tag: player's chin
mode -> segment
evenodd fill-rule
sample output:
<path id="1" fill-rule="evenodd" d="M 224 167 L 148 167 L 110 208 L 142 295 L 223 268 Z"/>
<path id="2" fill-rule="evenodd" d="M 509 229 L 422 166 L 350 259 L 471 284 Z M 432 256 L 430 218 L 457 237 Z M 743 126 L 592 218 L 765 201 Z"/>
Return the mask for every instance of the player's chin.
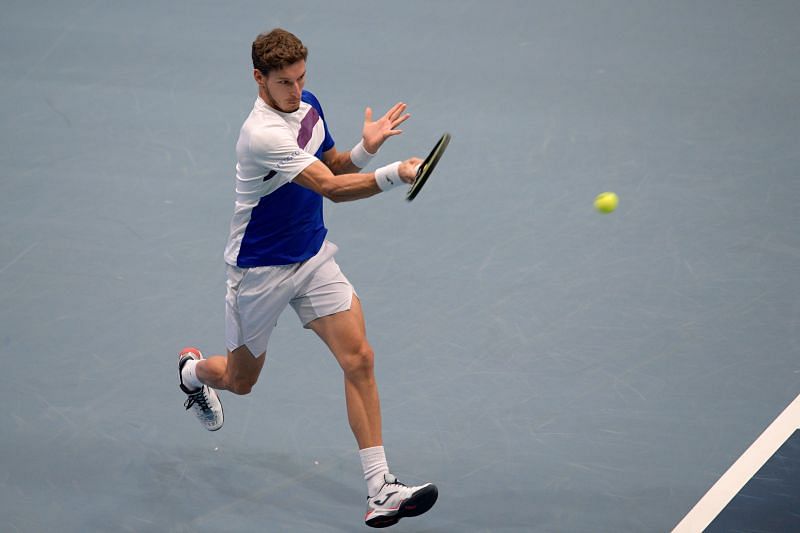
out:
<path id="1" fill-rule="evenodd" d="M 300 101 L 283 101 L 279 103 L 275 101 L 274 107 L 279 111 L 285 113 L 294 113 L 299 109 L 300 105 Z"/>

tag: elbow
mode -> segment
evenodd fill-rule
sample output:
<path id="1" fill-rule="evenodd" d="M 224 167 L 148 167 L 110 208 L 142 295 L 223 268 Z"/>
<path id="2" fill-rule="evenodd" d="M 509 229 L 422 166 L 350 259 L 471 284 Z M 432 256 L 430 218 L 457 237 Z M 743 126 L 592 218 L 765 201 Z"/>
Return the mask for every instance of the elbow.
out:
<path id="1" fill-rule="evenodd" d="M 341 193 L 340 188 L 334 185 L 327 185 L 318 191 L 322 196 L 331 201 L 337 203 L 344 201 L 345 199 Z"/>

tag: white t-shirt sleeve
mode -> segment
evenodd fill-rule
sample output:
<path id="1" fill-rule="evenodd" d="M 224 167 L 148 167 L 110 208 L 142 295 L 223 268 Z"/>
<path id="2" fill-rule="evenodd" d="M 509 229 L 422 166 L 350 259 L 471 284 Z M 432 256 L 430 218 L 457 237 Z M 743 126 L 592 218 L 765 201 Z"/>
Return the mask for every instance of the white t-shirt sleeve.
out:
<path id="1" fill-rule="evenodd" d="M 271 190 L 291 181 L 307 167 L 318 159 L 299 147 L 290 129 L 281 125 L 274 125 L 263 129 L 250 137 L 250 152 L 256 165 L 267 170 L 269 178 L 265 181 L 273 181 Z"/>

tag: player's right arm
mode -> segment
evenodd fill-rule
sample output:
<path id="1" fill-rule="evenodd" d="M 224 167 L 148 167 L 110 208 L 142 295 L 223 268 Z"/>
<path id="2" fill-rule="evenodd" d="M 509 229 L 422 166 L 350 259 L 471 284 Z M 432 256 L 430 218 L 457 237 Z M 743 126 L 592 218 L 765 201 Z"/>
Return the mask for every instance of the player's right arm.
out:
<path id="1" fill-rule="evenodd" d="M 397 177 L 385 167 L 370 173 L 352 173 L 336 175 L 321 161 L 316 160 L 299 173 L 292 181 L 297 184 L 314 191 L 335 202 L 351 201 L 370 197 L 387 189 L 387 183 L 394 186 L 402 184 L 391 181 Z M 413 183 L 416 173 L 417 167 L 422 163 L 422 159 L 414 157 L 400 163 L 396 170 L 397 175 L 403 183 Z M 379 181 L 384 184 L 384 188 L 379 187 Z M 381 174 L 376 180 L 376 173 Z"/>

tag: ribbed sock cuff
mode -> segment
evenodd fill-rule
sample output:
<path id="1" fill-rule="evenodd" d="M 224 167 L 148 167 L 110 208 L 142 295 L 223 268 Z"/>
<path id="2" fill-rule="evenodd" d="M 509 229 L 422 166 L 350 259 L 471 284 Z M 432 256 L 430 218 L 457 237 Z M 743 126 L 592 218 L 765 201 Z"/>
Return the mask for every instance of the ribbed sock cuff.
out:
<path id="1" fill-rule="evenodd" d="M 383 475 L 389 472 L 388 464 L 385 455 L 385 451 L 383 445 L 359 450 L 365 480 L 367 481 L 368 491 L 368 496 L 371 497 L 375 495 L 383 485 L 384 481 Z"/>

